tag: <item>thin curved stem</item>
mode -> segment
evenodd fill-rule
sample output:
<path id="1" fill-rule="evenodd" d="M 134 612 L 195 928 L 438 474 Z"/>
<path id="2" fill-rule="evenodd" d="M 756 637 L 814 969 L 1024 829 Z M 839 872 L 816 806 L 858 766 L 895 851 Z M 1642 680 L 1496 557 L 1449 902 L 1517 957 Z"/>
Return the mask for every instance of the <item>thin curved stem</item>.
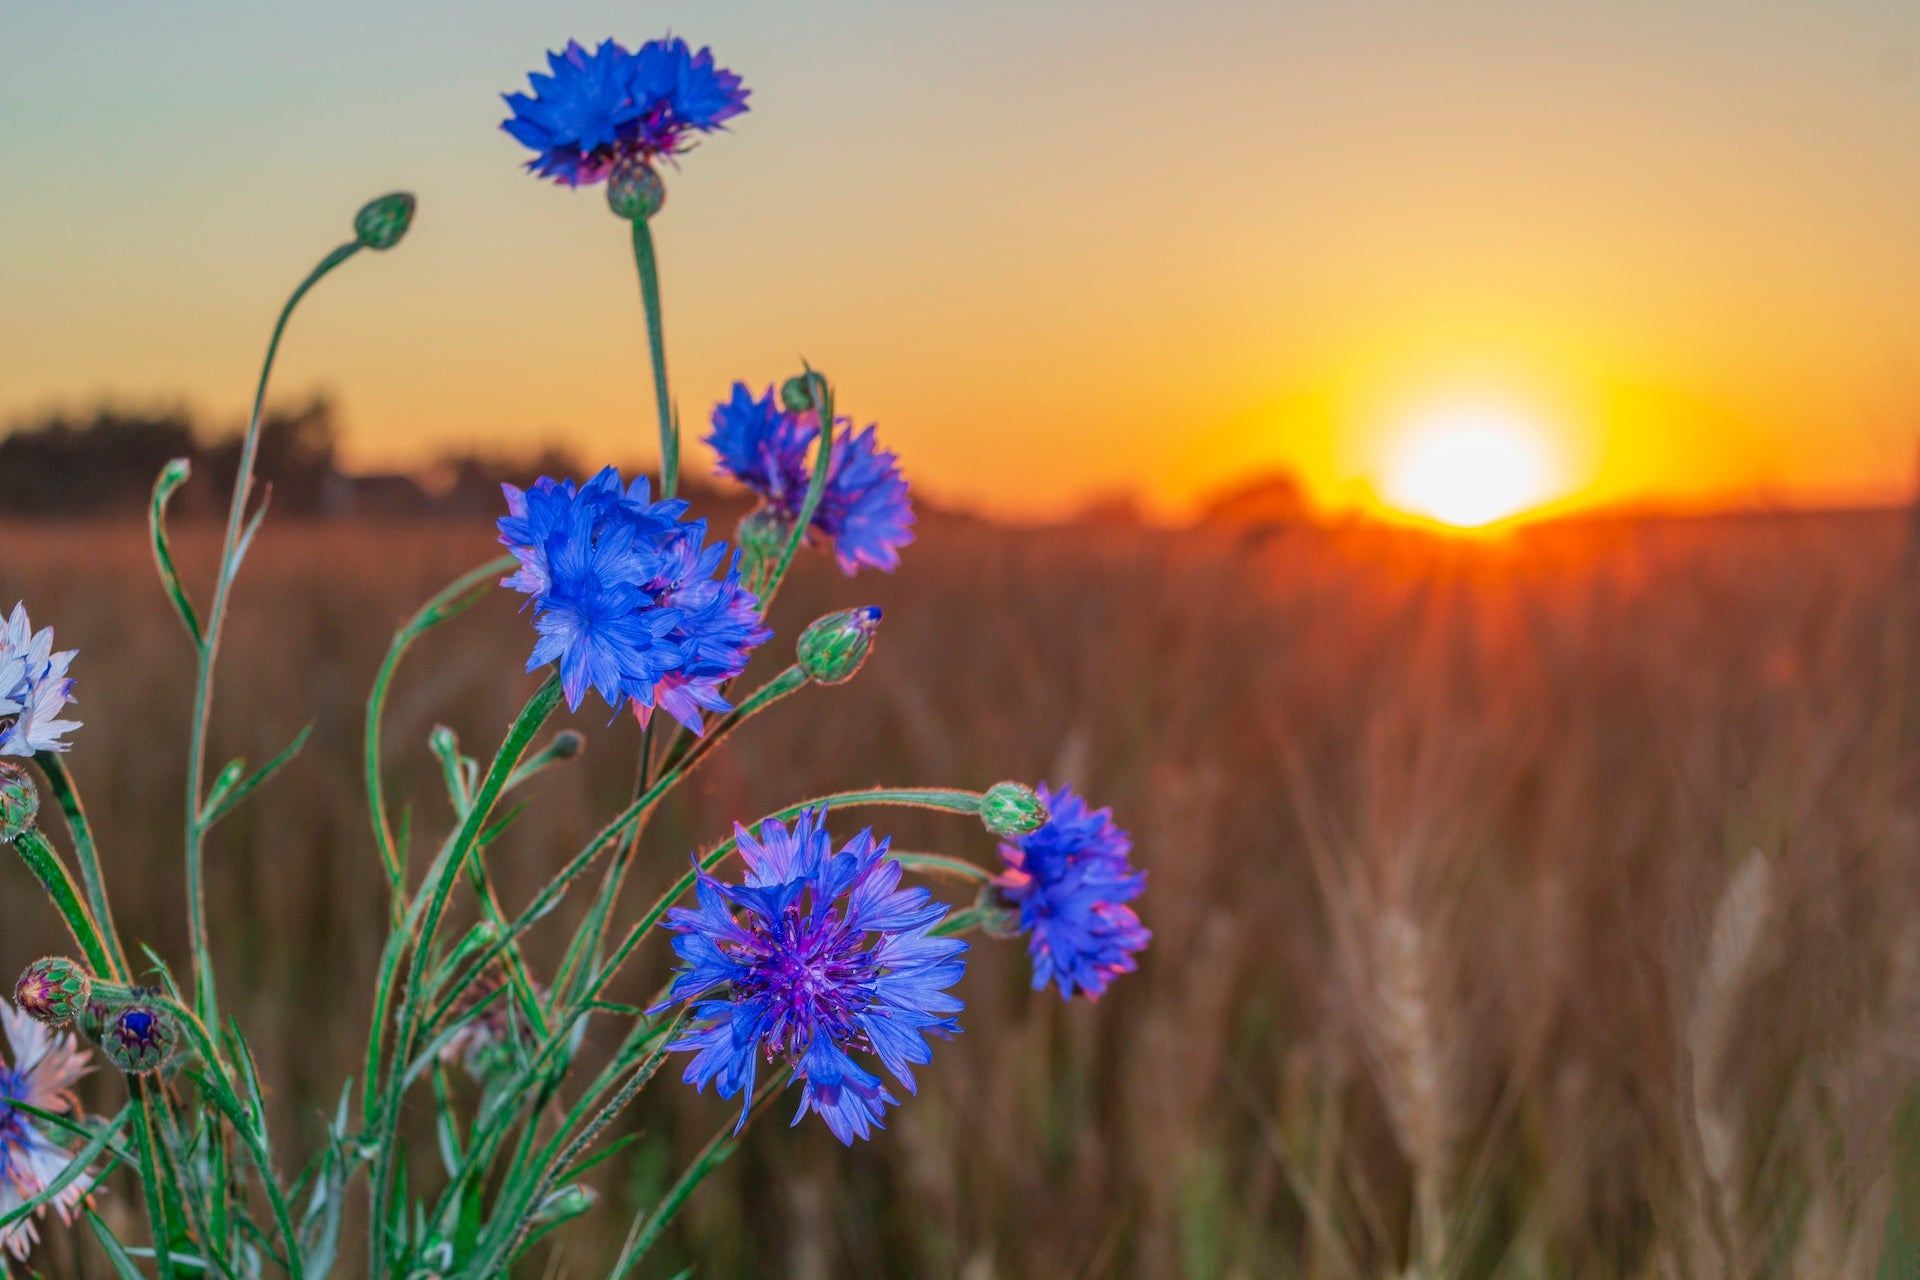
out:
<path id="1" fill-rule="evenodd" d="M 635 805 L 650 793 L 656 802 L 683 774 L 750 718 L 808 684 L 808 678 L 800 665 L 794 664 L 757 689 L 732 710 L 716 718 L 702 737 L 678 740 L 662 761 L 659 782 L 652 788 L 643 787 L 636 796 Z M 630 835 L 610 864 L 590 911 L 565 959 L 556 989 L 560 990 L 591 961 L 599 961 L 607 930 L 638 845 L 642 829 L 637 814 Z"/>
<path id="2" fill-rule="evenodd" d="M 755 1094 L 747 1114 L 736 1126 L 722 1126 L 675 1183 L 652 1214 L 643 1221 L 636 1217 L 635 1228 L 607 1280 L 623 1280 L 644 1257 L 700 1184 L 734 1152 L 746 1127 L 763 1112 L 788 1079 L 791 1069 L 784 1067 L 771 1075 Z"/>
<path id="3" fill-rule="evenodd" d="M 813 471 L 801 509 L 774 571 L 768 579 L 760 600 L 762 616 L 766 615 L 805 537 L 811 521 L 821 502 L 831 472 L 835 410 L 832 387 L 824 377 L 810 370 L 806 375 L 820 419 L 819 435 Z"/>
<path id="4" fill-rule="evenodd" d="M 632 219 L 632 240 L 646 320 L 658 418 L 661 455 L 661 497 L 670 499 L 676 493 L 679 467 L 679 440 L 670 397 L 664 345 L 663 322 L 657 259 L 649 222 L 646 218 Z"/>
<path id="5" fill-rule="evenodd" d="M 397 631 L 369 692 L 364 733 L 364 771 L 376 844 L 392 890 L 395 921 L 404 914 L 406 866 L 390 825 L 380 764 L 383 714 L 394 674 L 412 643 L 426 632 L 462 614 L 485 596 L 480 588 L 513 569 L 517 562 L 512 556 L 503 556 L 465 573 L 433 596 Z"/>
<path id="6" fill-rule="evenodd" d="M 206 825 L 203 821 L 206 743 L 213 692 L 213 678 L 221 634 L 241 553 L 265 397 L 278 348 L 295 306 L 318 281 L 362 247 L 354 240 L 330 251 L 296 288 L 279 314 L 264 360 L 240 454 L 212 603 L 198 650 L 196 688 L 191 721 L 186 790 L 186 870 L 189 926 L 194 972 L 195 1008 L 206 1023 L 217 1024 L 217 1002 L 206 919 L 203 868 Z"/>

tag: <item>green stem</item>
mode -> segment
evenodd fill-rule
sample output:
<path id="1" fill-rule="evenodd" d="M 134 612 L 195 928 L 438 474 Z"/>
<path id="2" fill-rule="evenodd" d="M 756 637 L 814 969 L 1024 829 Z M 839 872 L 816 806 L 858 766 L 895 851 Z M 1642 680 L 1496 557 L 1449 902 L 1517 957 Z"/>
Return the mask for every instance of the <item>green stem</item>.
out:
<path id="1" fill-rule="evenodd" d="M 129 979 L 132 971 L 118 938 L 98 857 L 97 845 L 75 783 L 59 754 L 41 751 L 36 759 L 65 817 L 92 917 L 113 965 L 103 972 L 107 976 L 122 980 Z"/>
<path id="2" fill-rule="evenodd" d="M 807 800 L 778 811 L 760 820 L 753 829 L 767 821 L 788 821 L 807 811 L 878 805 L 911 807 L 966 814 L 978 814 L 983 797 L 979 793 L 943 788 L 907 788 L 841 792 Z M 564 1027 L 586 1003 L 597 996 L 645 936 L 696 882 L 697 872 L 690 868 L 656 900 L 652 907 L 630 929 L 602 969 L 576 999 L 574 1006 L 556 1022 Z M 698 869 L 709 873 L 737 847 L 737 836 L 729 836 L 699 858 Z"/>
<path id="3" fill-rule="evenodd" d="M 29 869 L 36 877 L 63 918 L 94 973 L 113 973 L 113 963 L 106 950 L 97 927 L 81 898 L 80 893 L 63 861 L 37 828 L 31 828 L 15 838 L 13 846 Z"/>
<path id="4" fill-rule="evenodd" d="M 632 241 L 646 321 L 655 392 L 661 454 L 661 498 L 672 498 L 677 490 L 679 463 L 679 444 L 677 426 L 674 421 L 668 382 L 657 260 L 649 222 L 646 218 L 632 219 Z"/>
<path id="5" fill-rule="evenodd" d="M 563 698 L 560 677 L 555 673 L 542 684 L 516 718 L 475 794 L 473 804 L 430 868 L 421 897 L 408 912 L 408 925 L 396 930 L 390 943 L 411 946 L 412 957 L 395 1033 L 392 1063 L 377 1114 L 371 1118 L 371 1140 L 376 1150 L 370 1230 L 370 1275 L 383 1275 L 387 1269 L 386 1215 L 392 1187 L 400 1097 L 424 1002 L 428 998 L 427 979 L 434 939 L 453 888 L 502 790 L 541 727 Z M 370 1033 L 369 1063 L 377 1070 L 382 1057 L 379 1042 L 391 989 L 376 992 L 375 1020 Z"/>
<path id="6" fill-rule="evenodd" d="M 203 870 L 205 825 L 201 820 L 204 799 L 206 746 L 213 691 L 213 673 L 234 578 L 251 489 L 264 402 L 276 354 L 289 320 L 297 304 L 320 279 L 360 249 L 358 241 L 344 244 L 325 256 L 293 292 L 278 317 L 263 364 L 240 454 L 212 604 L 199 648 L 195 695 L 191 720 L 186 792 L 186 872 L 190 939 L 193 956 L 196 1009 L 205 1023 L 217 1024 L 217 1002 L 206 918 Z"/>
<path id="7" fill-rule="evenodd" d="M 193 1011 L 171 998 L 163 998 L 160 1002 L 184 1030 L 208 1070 L 186 1072 L 228 1120 L 246 1148 L 265 1191 L 287 1253 L 289 1273 L 297 1280 L 303 1275 L 300 1246 L 284 1196 L 273 1171 L 264 1131 L 264 1116 L 255 1117 L 243 1106 L 226 1073 L 226 1068 L 207 1029 Z"/>
<path id="8" fill-rule="evenodd" d="M 831 469 L 835 414 L 833 390 L 825 378 L 809 369 L 806 376 L 820 419 L 820 426 L 814 468 L 802 506 L 776 567 L 761 595 L 760 603 L 762 616 L 766 616 L 790 566 L 804 540 L 812 519 L 823 497 Z"/>
<path id="9" fill-rule="evenodd" d="M 636 1064 L 620 1088 L 570 1140 L 566 1140 L 571 1125 L 563 1126 L 543 1150 L 538 1165 L 541 1171 L 537 1178 L 519 1180 L 521 1185 L 531 1183 L 531 1193 L 519 1196 L 510 1213 L 499 1215 L 504 1229 L 498 1232 L 474 1274 L 488 1275 L 511 1259 L 530 1225 L 531 1215 L 553 1190 L 555 1182 L 602 1133 L 651 1080 L 666 1057 L 673 1032 L 682 1021 L 678 1017 L 654 1043 L 652 1050 Z"/>
<path id="10" fill-rule="evenodd" d="M 977 884 L 991 883 L 995 873 L 963 859 L 939 854 L 895 851 L 889 855 L 906 869 L 939 878 Z"/>
<path id="11" fill-rule="evenodd" d="M 702 737 L 679 740 L 681 746 L 669 751 L 660 768 L 660 784 L 654 790 L 655 801 L 691 767 L 725 740 L 734 730 L 761 711 L 805 686 L 809 678 L 796 663 L 757 689 L 733 709 L 714 720 Z M 599 961 L 609 923 L 639 843 L 640 827 L 637 818 L 630 837 L 612 860 L 594 903 L 567 956 L 555 988 L 563 991 L 576 973 L 584 974 L 587 960 Z M 648 793 L 644 789 L 635 804 Z"/>
<path id="12" fill-rule="evenodd" d="M 141 1182 L 146 1202 L 157 1270 L 161 1280 L 172 1280 L 174 1270 L 169 1247 L 170 1225 L 155 1157 L 156 1137 L 154 1130 L 154 1107 L 149 1082 L 143 1079 L 130 1082 L 130 1086 L 140 1102 L 140 1113 L 135 1129 L 136 1145 L 139 1158 Z"/>
<path id="13" fill-rule="evenodd" d="M 769 1077 L 756 1093 L 746 1116 L 737 1126 L 722 1126 L 672 1187 L 643 1226 L 636 1220 L 637 1235 L 632 1236 L 607 1280 L 623 1280 L 645 1256 L 699 1185 L 734 1152 L 747 1125 L 760 1115 L 787 1080 L 791 1068 L 783 1068 Z"/>
<path id="14" fill-rule="evenodd" d="M 396 923 L 404 913 L 406 866 L 390 824 L 380 763 L 383 714 L 393 678 L 401 660 L 418 636 L 464 613 L 486 595 L 480 588 L 515 568 L 517 560 L 507 555 L 467 572 L 429 599 L 396 633 L 369 694 L 364 735 L 364 771 L 376 844 L 393 893 L 393 916 Z"/>

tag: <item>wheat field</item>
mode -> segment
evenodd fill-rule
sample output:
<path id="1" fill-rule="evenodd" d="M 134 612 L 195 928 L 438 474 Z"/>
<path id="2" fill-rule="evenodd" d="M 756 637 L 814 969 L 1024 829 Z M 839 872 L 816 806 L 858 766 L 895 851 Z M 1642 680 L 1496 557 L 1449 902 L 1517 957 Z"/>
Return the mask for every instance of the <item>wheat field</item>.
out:
<path id="1" fill-rule="evenodd" d="M 652 827 L 628 910 L 682 869 L 688 852 L 796 796 L 848 786 L 1025 779 L 1075 783 L 1134 832 L 1153 946 L 1097 1005 L 1030 991 L 1019 945 L 978 940 L 963 987 L 965 1035 L 938 1050 L 917 1097 L 876 1141 L 845 1152 L 816 1126 L 765 1125 L 691 1204 L 650 1275 L 838 1277 L 1804 1277 L 1920 1274 L 1920 1113 L 1901 1112 L 1920 1057 L 1920 573 L 1897 513 L 1562 523 L 1483 543 L 1375 528 L 1158 531 L 1113 521 L 1025 531 L 931 516 L 899 575 L 846 579 L 815 559 L 791 582 L 750 683 L 786 661 L 797 628 L 827 608 L 876 602 L 886 609 L 876 657 L 847 689 L 789 698 L 719 752 Z M 360 794 L 359 745 L 365 692 L 393 629 L 427 594 L 497 551 L 483 523 L 268 525 L 243 574 L 218 691 L 212 757 L 265 761 L 310 719 L 315 733 L 299 760 L 215 835 L 208 866 L 224 993 L 274 1081 L 278 1149 L 311 1151 L 342 1080 L 354 1073 L 386 901 Z M 74 770 L 99 829 L 123 931 L 182 962 L 179 824 L 191 662 L 132 523 L 6 524 L 0 591 L 79 649 Z M 396 798 L 411 805 L 416 855 L 450 825 L 426 735 L 439 722 L 484 756 L 527 693 L 528 624 L 506 592 L 424 642 L 400 673 L 387 729 Z M 527 809 L 490 855 L 504 897 L 521 902 L 626 799 L 638 732 L 581 712 L 589 750 L 530 785 Z M 640 1138 L 600 1171 L 601 1210 L 542 1261 L 545 1276 L 599 1276 L 631 1217 L 732 1112 L 674 1082 L 626 1118 Z M 28 876 L 0 865 L 0 967 L 9 973 L 65 941 Z M 993 857 L 978 824 L 870 813 L 897 846 Z M 99 1256 L 60 1231 L 39 1262 L 54 1275 L 106 1274 Z M 211 530 L 178 534 L 191 582 L 211 572 Z M 641 966 L 649 991 L 669 959 L 657 941 Z M 137 1216 L 109 1187 L 102 1214 Z"/>

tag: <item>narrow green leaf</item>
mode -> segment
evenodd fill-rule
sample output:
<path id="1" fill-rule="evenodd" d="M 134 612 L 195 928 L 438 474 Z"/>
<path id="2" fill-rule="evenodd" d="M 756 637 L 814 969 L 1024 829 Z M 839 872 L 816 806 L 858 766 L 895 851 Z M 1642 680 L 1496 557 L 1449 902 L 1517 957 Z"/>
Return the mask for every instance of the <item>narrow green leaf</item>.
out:
<path id="1" fill-rule="evenodd" d="M 195 609 L 180 577 L 171 550 L 165 524 L 166 507 L 172 496 L 190 477 L 190 461 L 185 458 L 174 458 L 163 467 L 155 483 L 149 510 L 149 527 L 151 544 L 157 567 L 171 603 L 197 649 L 204 644 L 202 629 Z"/>
<path id="2" fill-rule="evenodd" d="M 123 1280 L 146 1280 L 126 1248 L 91 1207 L 85 1209 L 88 1223 L 116 1273 Z"/>
<path id="3" fill-rule="evenodd" d="M 290 744 L 258 771 L 234 787 L 216 804 L 211 795 L 200 823 L 203 829 L 211 827 L 234 809 L 253 791 L 269 779 L 290 761 L 309 739 L 314 726 L 310 721 Z M 216 781 L 215 790 L 220 790 Z"/>
<path id="4" fill-rule="evenodd" d="M 244 759 L 237 757 L 229 762 L 215 778 L 202 805 L 202 823 L 205 824 L 205 815 L 217 807 L 243 775 L 244 769 Z"/>
<path id="5" fill-rule="evenodd" d="M 449 1177 L 455 1175 L 461 1164 L 461 1144 L 454 1115 L 452 1103 L 444 1069 L 437 1065 L 431 1076 L 435 1100 L 436 1137 L 444 1168 Z"/>
<path id="6" fill-rule="evenodd" d="M 225 572 L 229 579 L 236 575 L 267 512 L 270 502 L 272 490 L 271 482 L 262 485 L 261 500 L 248 521 Z"/>

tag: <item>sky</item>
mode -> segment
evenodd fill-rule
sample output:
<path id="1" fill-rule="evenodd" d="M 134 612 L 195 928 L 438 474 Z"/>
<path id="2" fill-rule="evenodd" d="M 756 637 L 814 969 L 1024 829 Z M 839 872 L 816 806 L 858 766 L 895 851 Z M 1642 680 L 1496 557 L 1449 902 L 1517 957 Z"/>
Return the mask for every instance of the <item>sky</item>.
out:
<path id="1" fill-rule="evenodd" d="M 1422 464 L 1426 424 L 1488 414 L 1530 438 L 1542 503 L 1583 505 L 1878 502 L 1909 494 L 1920 444 L 1920 8 L 1887 2 L 1755 3 L 1130 3 L 1125 0 L 484 4 L 464 0 L 286 3 L 0 0 L 0 424 L 54 408 L 180 400 L 220 422 L 244 412 L 272 318 L 289 288 L 342 236 L 362 200 L 397 187 L 419 194 L 420 216 L 402 247 L 353 260 L 302 304 L 276 377 L 282 399 L 331 393 L 355 467 L 407 467 L 443 449 L 567 443 L 588 463 L 650 457 L 653 425 L 642 321 L 626 234 L 596 191 L 567 192 L 523 172 L 524 150 L 497 129 L 507 92 L 564 41 L 682 34 L 746 77 L 753 109 L 683 158 L 657 221 L 674 392 L 693 437 L 736 377 L 763 388 L 810 362 L 833 377 L 843 410 L 879 428 L 923 493 L 1004 517 L 1045 519 L 1124 494 L 1173 519 L 1249 475 L 1289 469 L 1329 508 L 1391 502 L 1395 475 Z"/>

